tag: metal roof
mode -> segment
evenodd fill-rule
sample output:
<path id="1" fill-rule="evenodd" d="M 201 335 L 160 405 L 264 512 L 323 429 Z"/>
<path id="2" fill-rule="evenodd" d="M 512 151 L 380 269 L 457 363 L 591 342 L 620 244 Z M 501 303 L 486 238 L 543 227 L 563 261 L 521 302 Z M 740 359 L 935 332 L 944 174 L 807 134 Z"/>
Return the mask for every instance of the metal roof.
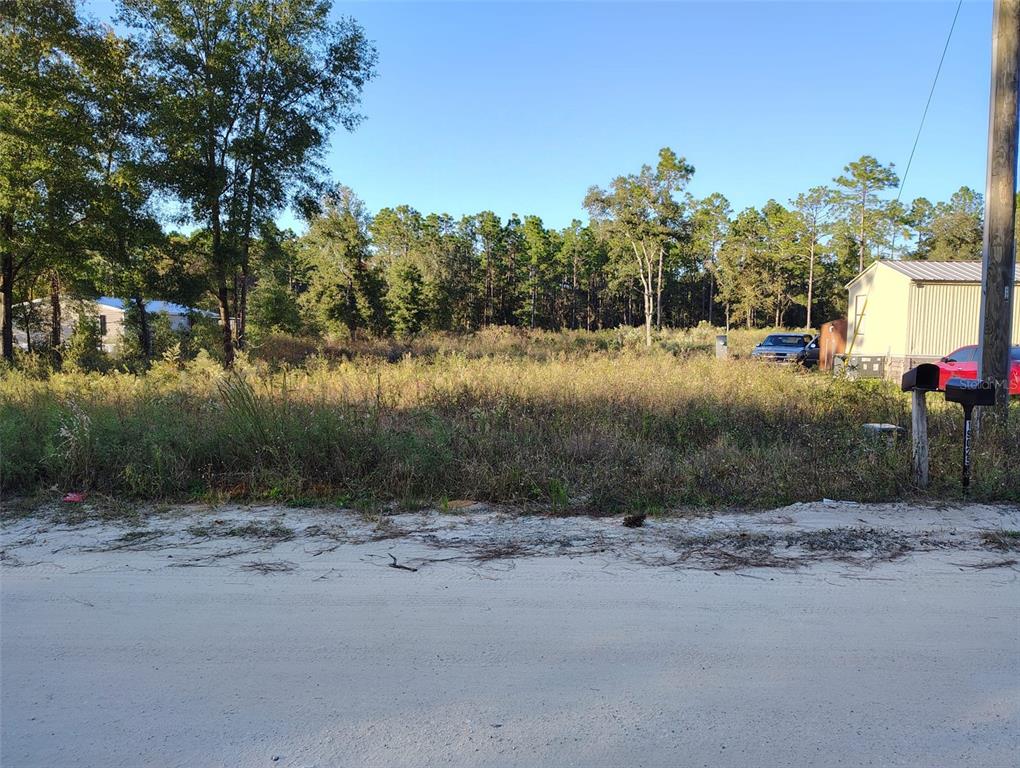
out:
<path id="1" fill-rule="evenodd" d="M 912 280 L 920 282 L 945 282 L 980 283 L 982 275 L 982 261 L 950 261 L 944 262 L 922 261 L 906 261 L 880 260 L 880 264 L 887 266 L 905 275 Z M 1020 265 L 1016 265 L 1015 270 L 1015 281 L 1020 283 Z"/>
<path id="2" fill-rule="evenodd" d="M 165 313 L 171 315 L 187 316 L 190 313 L 214 315 L 214 313 L 206 312 L 181 305 L 169 302 L 158 300 L 145 300 L 146 309 L 149 314 Z M 124 311 L 127 307 L 127 302 L 119 298 L 103 296 L 95 300 L 97 304 L 119 310 Z"/>

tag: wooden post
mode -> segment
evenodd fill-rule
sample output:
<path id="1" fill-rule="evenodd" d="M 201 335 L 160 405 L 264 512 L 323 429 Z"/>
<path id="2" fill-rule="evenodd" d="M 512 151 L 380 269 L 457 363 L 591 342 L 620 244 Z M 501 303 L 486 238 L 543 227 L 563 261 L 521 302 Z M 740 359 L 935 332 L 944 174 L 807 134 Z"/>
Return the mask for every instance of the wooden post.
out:
<path id="1" fill-rule="evenodd" d="M 912 451 L 914 484 L 919 488 L 924 489 L 928 487 L 929 479 L 929 460 L 928 423 L 926 397 L 927 391 L 915 388 L 912 392 Z"/>
<path id="2" fill-rule="evenodd" d="M 1011 319 L 1015 274 L 1015 236 L 1014 227 L 1018 142 L 1018 90 L 1020 86 L 1020 0 L 995 0 L 993 19 L 992 64 L 984 229 L 979 351 L 979 379 L 995 381 L 997 389 L 995 411 L 1005 418 L 1008 402 L 1009 349 L 1011 342 Z"/>

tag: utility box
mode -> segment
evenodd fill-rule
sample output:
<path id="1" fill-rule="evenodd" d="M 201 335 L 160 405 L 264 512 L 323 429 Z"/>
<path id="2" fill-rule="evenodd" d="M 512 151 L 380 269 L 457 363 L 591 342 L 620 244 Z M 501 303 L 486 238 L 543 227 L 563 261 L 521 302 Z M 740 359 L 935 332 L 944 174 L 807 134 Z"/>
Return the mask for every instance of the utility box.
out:
<path id="1" fill-rule="evenodd" d="M 728 339 L 726 335 L 717 335 L 716 337 L 715 350 L 717 359 L 728 359 Z"/>
<path id="2" fill-rule="evenodd" d="M 832 370 L 837 356 L 842 354 L 846 351 L 847 319 L 838 319 L 823 324 L 819 337 L 819 370 Z"/>

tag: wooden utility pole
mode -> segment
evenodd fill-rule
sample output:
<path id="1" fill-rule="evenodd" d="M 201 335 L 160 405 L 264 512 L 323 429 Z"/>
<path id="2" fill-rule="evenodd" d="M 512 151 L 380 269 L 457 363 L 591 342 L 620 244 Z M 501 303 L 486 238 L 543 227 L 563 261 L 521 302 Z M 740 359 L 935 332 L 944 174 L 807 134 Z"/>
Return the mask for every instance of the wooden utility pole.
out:
<path id="1" fill-rule="evenodd" d="M 996 410 L 1005 418 L 1009 396 L 1008 389 L 1009 355 L 1015 274 L 1015 207 L 1018 148 L 1018 91 L 1020 87 L 1020 0 L 995 0 L 993 16 L 992 57 L 987 172 L 986 181 L 979 353 L 979 379 L 996 381 Z"/>

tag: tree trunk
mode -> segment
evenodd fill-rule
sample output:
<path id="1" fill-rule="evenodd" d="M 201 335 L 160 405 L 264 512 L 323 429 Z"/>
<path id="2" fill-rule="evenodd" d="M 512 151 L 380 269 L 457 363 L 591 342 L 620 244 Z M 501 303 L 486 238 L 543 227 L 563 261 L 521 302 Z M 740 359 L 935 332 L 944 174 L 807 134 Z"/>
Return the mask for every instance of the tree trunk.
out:
<path id="1" fill-rule="evenodd" d="M 491 324 L 494 313 L 494 295 L 492 262 L 491 248 L 486 260 L 485 294 L 486 296 L 486 301 L 483 313 L 483 325 L 487 325 Z"/>
<path id="2" fill-rule="evenodd" d="M 237 308 L 236 319 L 237 327 L 236 331 L 237 345 L 239 349 L 245 349 L 246 345 L 247 296 L 250 277 L 247 260 L 242 267 L 240 275 L 239 286 L 239 291 L 236 296 L 235 301 Z"/>
<path id="3" fill-rule="evenodd" d="M 662 304 L 661 300 L 662 292 L 663 253 L 660 247 L 658 257 L 656 291 L 656 304 L 655 308 L 656 314 L 656 326 L 657 330 L 661 331 L 662 325 Z"/>
<path id="4" fill-rule="evenodd" d="M 265 89 L 259 91 L 252 135 L 254 149 L 251 156 L 251 163 L 246 194 L 246 201 L 243 238 L 241 252 L 241 278 L 240 291 L 235 287 L 236 328 L 237 346 L 240 350 L 246 347 L 246 330 L 248 283 L 250 278 L 250 247 L 252 238 L 258 167 L 256 162 L 257 150 L 264 135 L 262 122 L 265 98 Z M 264 78 L 269 54 L 268 41 L 263 39 L 261 62 L 261 72 Z"/>
<path id="5" fill-rule="evenodd" d="M 709 292 L 708 315 L 708 322 L 711 326 L 713 322 L 714 286 L 714 276 L 710 271 L 709 276 Z"/>
<path id="6" fill-rule="evenodd" d="M 577 311 L 578 285 L 576 252 L 572 262 L 572 281 L 571 304 L 571 328 L 576 330 L 579 326 Z"/>
<path id="7" fill-rule="evenodd" d="M 15 273 L 13 253 L 8 246 L 0 256 L 0 301 L 2 301 L 2 312 L 0 334 L 2 338 L 2 357 L 9 362 L 13 361 L 13 286 Z M 4 224 L 6 238 L 9 243 L 13 235 L 13 222 L 6 216 Z"/>
<path id="8" fill-rule="evenodd" d="M 226 369 L 232 368 L 234 361 L 234 349 L 227 281 L 227 267 L 225 263 L 222 246 L 222 224 L 220 214 L 220 199 L 218 190 L 211 188 L 211 201 L 210 220 L 212 235 L 212 259 L 216 269 L 217 289 L 217 295 L 223 347 L 223 364 Z M 215 169 L 215 163 L 210 161 L 209 166 L 210 170 Z M 214 146 L 214 142 L 210 141 L 209 147 Z M 212 180 L 211 186 L 216 183 Z"/>
<path id="9" fill-rule="evenodd" d="M 862 202 L 859 227 L 859 272 L 863 272 L 864 266 L 865 242 L 865 217 L 867 194 L 866 187 L 862 194 Z"/>
<path id="10" fill-rule="evenodd" d="M 143 298 L 136 294 L 132 299 L 138 312 L 139 317 L 138 336 L 144 360 L 148 362 L 152 355 L 151 340 L 148 316 Z"/>
<path id="11" fill-rule="evenodd" d="M 227 282 L 226 267 L 223 263 L 222 244 L 222 234 L 219 210 L 219 200 L 215 199 L 211 218 L 212 220 L 212 239 L 213 259 L 217 267 L 217 295 L 223 346 L 223 364 L 225 368 L 232 368 L 234 361 L 234 350 L 228 287 Z"/>
<path id="12" fill-rule="evenodd" d="M 807 308 L 806 325 L 808 329 L 812 328 L 813 279 L 814 266 L 815 260 L 815 244 L 812 240 L 810 251 L 807 302 Z"/>
<path id="13" fill-rule="evenodd" d="M 654 300 L 652 292 L 646 289 L 644 298 L 645 320 L 645 333 L 646 347 L 652 347 L 652 330 L 654 310 Z"/>
<path id="14" fill-rule="evenodd" d="M 61 329 L 62 318 L 60 296 L 60 279 L 58 273 L 54 271 L 51 273 L 50 288 L 51 320 L 51 345 L 54 350 L 58 349 L 62 341 L 62 327 Z"/>
<path id="15" fill-rule="evenodd" d="M 536 317 L 537 289 L 537 276 L 535 267 L 533 265 L 530 270 L 531 292 L 530 327 L 533 331 L 535 327 Z"/>
<path id="16" fill-rule="evenodd" d="M 655 302 L 652 279 L 653 279 L 652 266 L 649 260 L 648 267 L 648 271 L 642 275 L 645 334 L 646 347 L 652 347 L 652 331 L 655 308 Z"/>
<path id="17" fill-rule="evenodd" d="M 221 273 L 218 278 L 217 293 L 221 329 L 222 333 L 224 359 L 223 363 L 225 368 L 232 368 L 234 361 L 234 351 L 231 326 L 228 289 L 225 276 Z"/>
<path id="18" fill-rule="evenodd" d="M 31 333 L 31 329 L 33 320 L 31 300 L 29 300 L 28 308 L 24 316 L 25 320 L 26 350 L 29 354 L 33 354 L 33 347 Z"/>

